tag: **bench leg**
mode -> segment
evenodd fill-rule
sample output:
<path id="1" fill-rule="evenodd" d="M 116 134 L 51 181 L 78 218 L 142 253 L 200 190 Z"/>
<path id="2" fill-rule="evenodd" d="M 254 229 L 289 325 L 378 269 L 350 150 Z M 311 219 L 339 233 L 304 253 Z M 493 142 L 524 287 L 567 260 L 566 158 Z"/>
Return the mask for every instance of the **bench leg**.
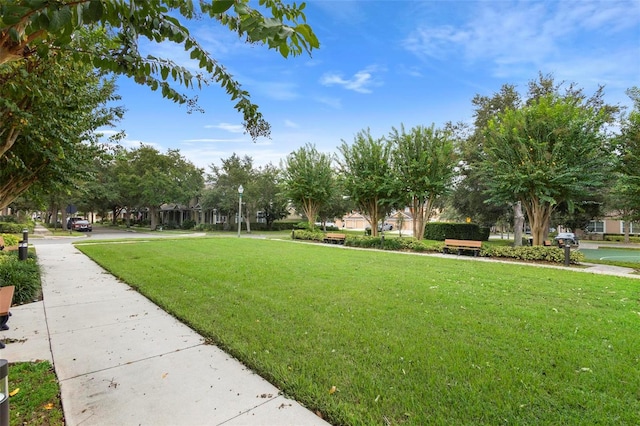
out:
<path id="1" fill-rule="evenodd" d="M 8 326 L 6 324 L 11 314 L 10 313 L 7 315 L 0 316 L 0 329 L 3 330 L 7 330 L 8 328 Z M 6 348 L 5 347 L 5 343 L 0 341 L 0 349 Z"/>

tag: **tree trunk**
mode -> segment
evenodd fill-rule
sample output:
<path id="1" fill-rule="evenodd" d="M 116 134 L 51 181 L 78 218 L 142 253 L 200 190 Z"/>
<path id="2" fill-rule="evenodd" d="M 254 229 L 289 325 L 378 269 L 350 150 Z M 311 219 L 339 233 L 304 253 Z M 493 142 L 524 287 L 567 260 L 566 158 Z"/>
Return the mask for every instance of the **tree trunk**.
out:
<path id="1" fill-rule="evenodd" d="M 62 229 L 66 230 L 67 228 L 67 214 L 66 209 L 63 209 L 61 212 L 61 223 Z"/>
<path id="2" fill-rule="evenodd" d="M 249 219 L 251 216 L 249 211 L 247 210 L 245 210 L 245 216 L 246 230 L 248 234 L 251 234 L 250 220 Z"/>
<path id="3" fill-rule="evenodd" d="M 524 222 L 525 218 L 522 209 L 522 203 L 519 201 L 513 205 L 514 217 L 514 246 L 518 247 L 522 245 L 522 241 Z"/>
<path id="4" fill-rule="evenodd" d="M 426 225 L 429 221 L 431 216 L 432 210 L 435 203 L 435 197 L 431 197 L 426 200 L 426 203 L 422 205 L 420 209 L 421 211 L 421 223 L 419 231 L 419 236 L 415 237 L 419 240 L 423 240 L 426 227 Z"/>
<path id="5" fill-rule="evenodd" d="M 623 220 L 624 236 L 624 241 L 625 243 L 629 243 L 630 241 L 630 235 L 631 221 L 627 220 L 625 220 L 624 222 Z"/>
<path id="6" fill-rule="evenodd" d="M 365 218 L 369 222 L 371 229 L 371 236 L 378 236 L 378 222 L 380 218 L 379 216 L 378 203 L 378 199 L 375 199 L 365 204 L 364 203 L 359 205 L 361 212 Z"/>
<path id="7" fill-rule="evenodd" d="M 156 229 L 158 225 L 157 208 L 153 206 L 149 208 L 150 222 L 150 227 L 152 231 L 156 230 Z"/>
<path id="8" fill-rule="evenodd" d="M 315 220 L 317 213 L 319 209 L 316 203 L 309 199 L 305 199 L 303 202 L 303 209 L 304 213 L 307 217 L 310 229 L 315 229 Z"/>
<path id="9" fill-rule="evenodd" d="M 545 235 L 545 227 L 549 222 L 553 207 L 549 203 L 543 202 L 536 198 L 534 198 L 523 203 L 525 207 L 531 228 L 533 240 L 533 245 L 542 245 Z"/>

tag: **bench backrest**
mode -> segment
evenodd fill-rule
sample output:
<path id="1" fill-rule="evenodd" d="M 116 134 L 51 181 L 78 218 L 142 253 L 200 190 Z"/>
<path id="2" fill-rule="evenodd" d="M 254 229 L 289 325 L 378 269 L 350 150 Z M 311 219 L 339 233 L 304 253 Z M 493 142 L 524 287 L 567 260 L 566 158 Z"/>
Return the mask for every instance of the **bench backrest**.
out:
<path id="1" fill-rule="evenodd" d="M 13 286 L 6 286 L 4 287 L 0 287 L 0 316 L 4 316 L 9 314 L 9 310 L 11 305 L 15 287 Z"/>
<path id="2" fill-rule="evenodd" d="M 445 239 L 445 245 L 459 247 L 466 247 L 481 248 L 482 244 L 483 243 L 481 241 L 471 240 L 469 240 Z"/>
<path id="3" fill-rule="evenodd" d="M 326 236 L 326 238 L 339 238 L 341 239 L 346 238 L 346 234 L 336 233 L 327 233 Z"/>

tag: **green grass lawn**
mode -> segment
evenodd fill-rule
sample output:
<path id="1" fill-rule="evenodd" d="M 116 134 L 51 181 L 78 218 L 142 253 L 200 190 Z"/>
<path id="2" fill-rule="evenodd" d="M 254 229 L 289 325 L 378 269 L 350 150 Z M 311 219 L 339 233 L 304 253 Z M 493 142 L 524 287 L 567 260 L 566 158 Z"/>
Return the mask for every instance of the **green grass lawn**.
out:
<path id="1" fill-rule="evenodd" d="M 25 362 L 16 363 L 9 365 L 9 391 L 14 395 L 9 398 L 10 426 L 20 426 L 24 425 L 37 426 L 61 426 L 65 424 L 59 396 L 60 391 L 53 367 L 49 362 L 43 361 L 31 363 Z"/>
<path id="2" fill-rule="evenodd" d="M 116 275 L 295 398 L 336 425 L 437 424 L 632 424 L 640 424 L 640 280 L 518 265 L 446 259 L 397 253 L 343 249 L 335 246 L 242 238 L 202 238 L 150 241 L 143 243 L 77 245 L 82 250 Z"/>

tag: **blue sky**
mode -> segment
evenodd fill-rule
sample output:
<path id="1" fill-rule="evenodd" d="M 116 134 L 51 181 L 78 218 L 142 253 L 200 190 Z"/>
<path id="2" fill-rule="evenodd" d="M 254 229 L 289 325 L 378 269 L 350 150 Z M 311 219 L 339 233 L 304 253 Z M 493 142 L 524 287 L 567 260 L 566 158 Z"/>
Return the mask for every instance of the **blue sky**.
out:
<path id="1" fill-rule="evenodd" d="M 223 89 L 213 85 L 196 93 L 205 113 L 187 114 L 185 108 L 162 98 L 160 94 L 125 79 L 119 79 L 119 93 L 127 113 L 116 129 L 126 132 L 125 146 L 151 145 L 162 151 L 177 149 L 197 166 L 204 168 L 234 154 L 251 156 L 256 166 L 272 163 L 276 165 L 291 152 L 310 142 L 322 151 L 334 153 L 343 140 L 350 143 L 359 131 L 369 128 L 375 137 L 385 136 L 394 128 L 436 124 L 438 128 L 448 121 L 472 121 L 472 98 L 477 94 L 492 96 L 505 83 L 514 84 L 524 93 L 528 81 L 536 78 L 539 72 L 553 74 L 557 81 L 575 82 L 591 95 L 600 83 L 605 85 L 605 100 L 611 104 L 630 105 L 624 90 L 640 83 L 640 1 L 495 1 L 309 0 L 305 13 L 322 46 L 311 54 L 286 59 L 262 46 L 245 44 L 226 29 L 210 21 L 200 21 L 189 27 L 206 49 L 240 81 L 272 126 L 271 139 L 261 138 L 255 143 L 243 133 L 241 115 L 236 112 Z M 188 59 L 179 47 L 163 44 L 148 47 L 153 55 L 169 57 L 188 66 Z"/>

